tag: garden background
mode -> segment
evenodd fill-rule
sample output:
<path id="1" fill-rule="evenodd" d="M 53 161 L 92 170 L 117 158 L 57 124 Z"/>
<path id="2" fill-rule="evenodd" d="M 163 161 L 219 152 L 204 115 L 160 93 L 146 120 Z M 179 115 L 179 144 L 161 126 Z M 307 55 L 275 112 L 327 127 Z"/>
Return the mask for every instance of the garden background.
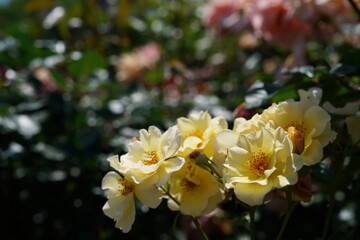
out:
<path id="1" fill-rule="evenodd" d="M 131 139 L 138 136 L 138 130 L 153 125 L 165 130 L 176 123 L 177 118 L 187 116 L 191 111 L 206 110 L 213 116 L 224 116 L 231 126 L 236 116 L 248 118 L 274 102 L 298 97 L 297 90 L 318 87 L 323 89 L 322 103 L 328 101 L 336 107 L 344 107 L 348 102 L 359 102 L 360 76 L 360 29 L 358 8 L 349 5 L 355 1 L 324 1 L 323 11 L 311 12 L 315 17 L 306 19 L 311 30 L 290 25 L 285 32 L 268 35 L 263 27 L 261 32 L 244 17 L 247 11 L 233 7 L 217 9 L 204 0 L 144 0 L 140 1 L 120 0 L 0 0 L 0 223 L 1 239 L 88 239 L 200 239 L 189 219 L 169 210 L 165 201 L 155 210 L 138 205 L 136 220 L 131 231 L 126 234 L 115 228 L 113 220 L 103 214 L 102 207 L 106 201 L 101 185 L 102 178 L 110 169 L 106 157 L 115 154 L 124 154 Z M 345 121 L 346 116 L 359 112 L 358 105 L 354 113 L 332 115 L 332 127 L 338 134 L 337 140 L 325 149 L 324 160 L 312 169 L 312 201 L 299 204 L 291 218 L 283 239 L 320 239 L 327 219 L 330 227 L 327 239 L 360 239 L 360 148 L 351 139 L 358 129 L 349 134 Z M 243 207 L 226 204 L 221 206 L 221 213 L 203 218 L 204 227 L 211 239 L 249 239 L 248 222 Z M 281 201 L 273 201 L 258 209 L 256 221 L 258 239 L 274 239 L 281 225 Z M 341 10 L 330 6 L 335 3 L 348 5 Z M 333 213 L 328 218 L 329 207 Z"/>

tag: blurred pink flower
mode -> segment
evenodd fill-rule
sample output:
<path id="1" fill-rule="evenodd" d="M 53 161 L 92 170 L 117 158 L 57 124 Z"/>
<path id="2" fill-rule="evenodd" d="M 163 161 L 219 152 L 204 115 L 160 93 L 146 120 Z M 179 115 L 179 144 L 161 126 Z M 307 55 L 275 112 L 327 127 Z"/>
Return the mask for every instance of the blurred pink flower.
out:
<path id="1" fill-rule="evenodd" d="M 135 79 L 141 76 L 142 72 L 146 69 L 150 69 L 155 67 L 161 56 L 161 52 L 159 47 L 155 42 L 151 42 L 141 47 L 137 48 L 132 52 L 121 55 L 117 68 L 117 72 L 116 76 L 119 81 L 126 81 L 130 80 Z"/>
<path id="2" fill-rule="evenodd" d="M 249 4 L 250 0 L 211 0 L 205 7 L 203 17 L 202 19 L 205 25 L 214 28 L 218 33 L 222 33 L 225 30 L 230 30 L 238 32 L 245 28 L 248 24 L 248 20 L 246 15 L 241 14 L 241 11 L 245 11 Z"/>
<path id="3" fill-rule="evenodd" d="M 159 46 L 155 43 L 153 42 L 151 42 L 139 48 L 135 49 L 135 56 L 136 54 L 142 67 L 143 66 L 145 68 L 151 68 L 155 67 L 156 62 L 160 59 L 161 54 Z"/>
<path id="4" fill-rule="evenodd" d="M 282 44 L 291 49 L 304 39 L 304 37 L 311 33 L 311 25 L 301 19 L 300 14 L 296 13 L 289 3 L 283 0 L 258 0 L 253 3 L 249 17 L 254 30 L 257 35 L 269 41 Z"/>
<path id="5" fill-rule="evenodd" d="M 38 67 L 40 68 L 36 68 L 33 72 L 34 76 L 41 84 L 42 90 L 47 93 L 54 92 L 58 90 L 58 88 L 54 79 L 52 76 L 52 75 L 48 69 L 44 67 Z"/>

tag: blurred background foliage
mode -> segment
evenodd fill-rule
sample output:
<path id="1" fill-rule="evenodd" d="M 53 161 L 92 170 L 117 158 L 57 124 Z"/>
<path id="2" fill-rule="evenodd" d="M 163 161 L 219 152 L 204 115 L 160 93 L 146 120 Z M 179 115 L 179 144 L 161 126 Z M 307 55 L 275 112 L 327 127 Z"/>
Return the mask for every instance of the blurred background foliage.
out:
<path id="1" fill-rule="evenodd" d="M 0 217 L 1 239 L 175 239 L 198 239 L 185 216 L 173 225 L 177 213 L 171 212 L 164 203 L 157 210 L 150 210 L 138 204 L 138 213 L 132 231 L 126 235 L 114 227 L 113 221 L 104 216 L 101 209 L 106 200 L 100 187 L 102 178 L 109 169 L 106 159 L 111 154 L 125 154 L 127 144 L 142 129 L 154 124 L 164 130 L 175 123 L 178 117 L 186 116 L 191 110 L 207 110 L 214 116 L 225 116 L 231 128 L 233 119 L 238 116 L 248 117 L 274 102 L 297 97 L 297 90 L 318 86 L 324 89 L 323 99 L 339 107 L 348 102 L 359 100 L 360 52 L 358 46 L 345 41 L 339 36 L 323 42 L 314 40 L 306 44 L 308 64 L 285 72 L 279 72 L 291 58 L 291 52 L 280 45 L 272 45 L 261 39 L 254 39 L 244 44 L 236 34 L 218 34 L 203 24 L 201 18 L 205 0 L 145 0 L 141 1 L 119 0 L 2 0 L 0 7 Z M 285 234 L 286 239 L 315 239 L 321 237 L 330 195 L 335 202 L 330 239 L 356 239 L 359 235 L 360 209 L 360 169 L 359 148 L 351 147 L 343 119 L 334 117 L 334 126 L 339 134 L 338 141 L 326 151 L 335 151 L 340 160 L 335 165 L 325 161 L 313 168 L 313 180 L 318 189 L 310 203 L 300 205 L 295 211 Z M 211 239 L 247 239 L 248 233 L 243 209 L 230 205 L 222 206 L 222 215 L 205 221 Z M 281 223 L 276 206 L 269 205 L 258 211 L 258 239 L 274 239 Z M 152 62 L 146 62 L 141 66 L 130 66 L 130 77 L 125 75 L 127 63 L 141 60 L 131 57 L 142 52 L 153 57 Z"/>

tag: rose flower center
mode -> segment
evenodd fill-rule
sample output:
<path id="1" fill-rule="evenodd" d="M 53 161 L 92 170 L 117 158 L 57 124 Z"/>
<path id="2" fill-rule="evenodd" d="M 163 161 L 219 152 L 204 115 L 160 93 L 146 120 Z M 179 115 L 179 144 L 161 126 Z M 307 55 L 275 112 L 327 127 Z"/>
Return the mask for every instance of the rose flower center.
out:
<path id="1" fill-rule="evenodd" d="M 134 184 L 129 180 L 125 178 L 121 179 L 118 180 L 120 186 L 121 186 L 119 190 L 123 196 L 126 196 L 132 192 L 133 192 L 134 188 Z"/>
<path id="2" fill-rule="evenodd" d="M 193 190 L 193 189 L 198 185 L 194 183 L 186 178 L 183 178 L 180 183 L 180 184 L 185 192 L 188 192 Z"/>
<path id="3" fill-rule="evenodd" d="M 158 163 L 160 159 L 159 158 L 156 151 L 149 151 L 145 152 L 146 156 L 144 160 L 143 159 L 143 164 L 148 166 L 151 165 Z"/>
<path id="4" fill-rule="evenodd" d="M 261 149 L 259 152 L 255 152 L 251 154 L 250 158 L 248 160 L 249 169 L 254 173 L 259 176 L 262 176 L 265 170 L 267 170 L 269 166 L 269 162 L 267 157 L 263 151 L 262 153 Z"/>

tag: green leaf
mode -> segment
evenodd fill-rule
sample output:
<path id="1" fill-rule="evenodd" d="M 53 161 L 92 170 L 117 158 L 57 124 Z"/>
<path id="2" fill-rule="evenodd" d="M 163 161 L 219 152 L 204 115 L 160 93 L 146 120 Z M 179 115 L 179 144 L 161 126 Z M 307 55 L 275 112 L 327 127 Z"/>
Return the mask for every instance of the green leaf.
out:
<path id="1" fill-rule="evenodd" d="M 73 61 L 68 64 L 67 69 L 72 76 L 79 77 L 86 77 L 88 76 L 96 70 L 100 69 L 105 68 L 107 67 L 107 63 L 105 58 L 97 52 L 89 50 L 90 51 L 85 52 L 82 57 L 78 60 Z"/>
<path id="2" fill-rule="evenodd" d="M 245 97 L 246 107 L 249 109 L 256 108 L 265 105 L 267 101 L 273 97 L 286 83 L 287 82 L 283 82 L 278 84 L 265 83 L 260 81 L 257 81 L 249 88 Z"/>
<path id="3" fill-rule="evenodd" d="M 301 74 L 306 76 L 310 78 L 313 78 L 315 75 L 315 71 L 313 66 L 300 66 L 302 67 L 298 67 L 291 69 L 285 73 L 292 74 Z"/>
<path id="4" fill-rule="evenodd" d="M 330 75 L 331 74 L 346 74 L 344 75 L 352 74 L 356 72 L 356 68 L 354 66 L 340 63 L 339 63 L 335 65 L 329 70 Z"/>

